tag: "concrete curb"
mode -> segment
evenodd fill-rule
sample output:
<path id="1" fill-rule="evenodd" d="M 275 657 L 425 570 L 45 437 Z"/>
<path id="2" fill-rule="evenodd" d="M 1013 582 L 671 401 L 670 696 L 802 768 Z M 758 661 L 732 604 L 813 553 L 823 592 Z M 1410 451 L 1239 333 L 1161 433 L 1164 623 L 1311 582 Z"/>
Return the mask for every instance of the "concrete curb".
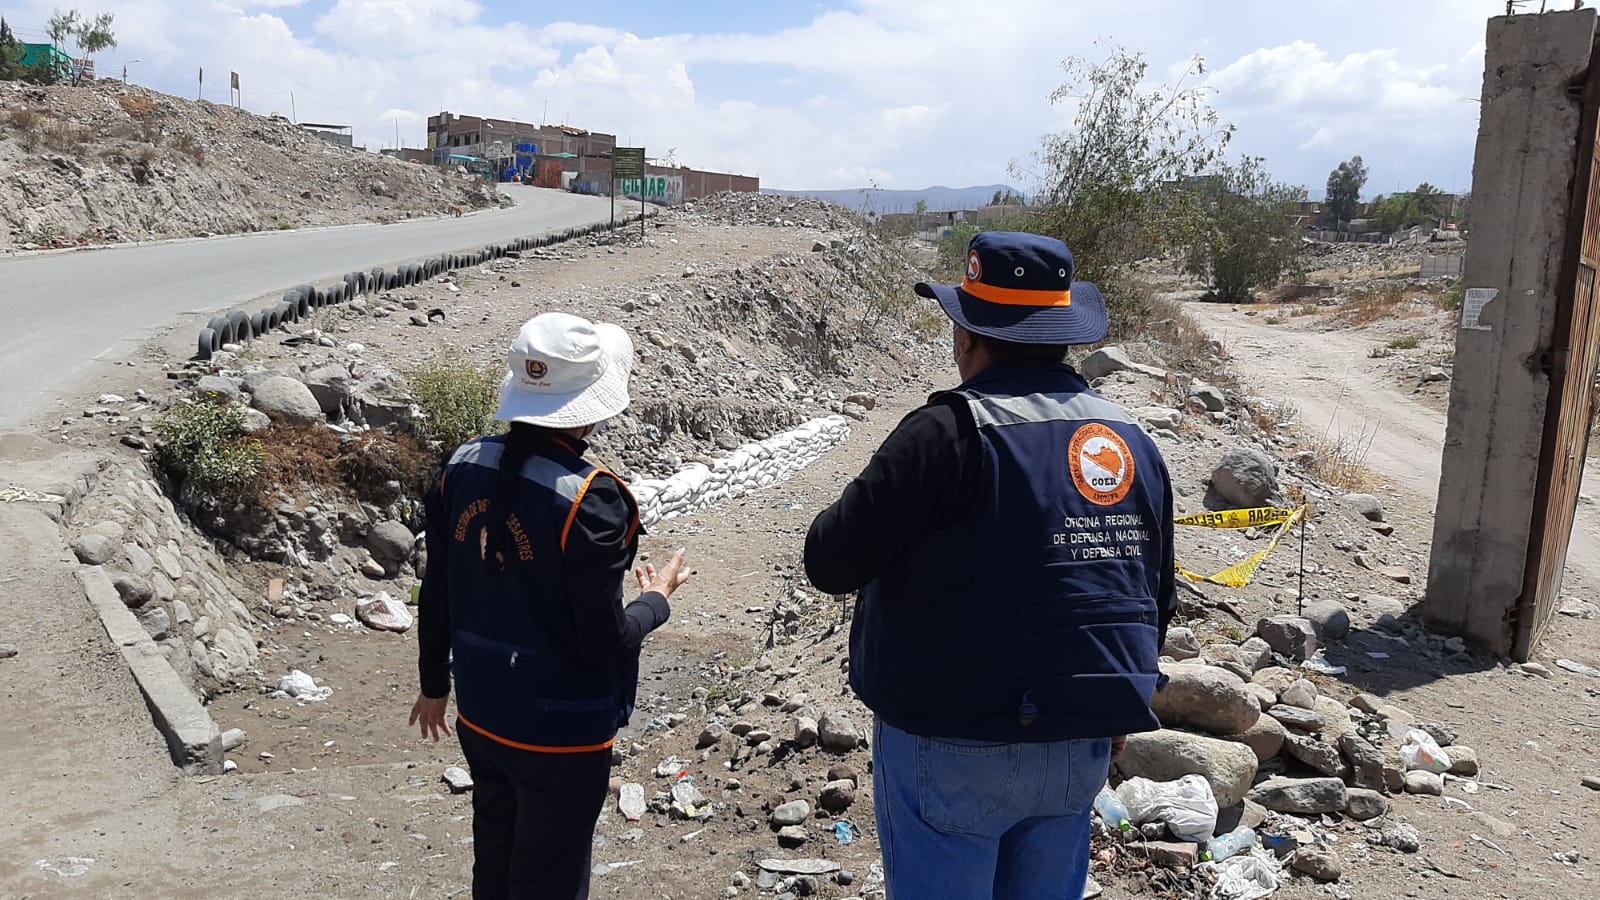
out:
<path id="1" fill-rule="evenodd" d="M 165 738 L 175 764 L 192 774 L 221 774 L 223 758 L 220 731 L 205 708 L 181 681 L 159 649 L 124 603 L 104 570 L 99 567 L 78 567 L 77 575 L 86 595 L 112 642 L 116 644 L 145 698 L 157 728 Z"/>

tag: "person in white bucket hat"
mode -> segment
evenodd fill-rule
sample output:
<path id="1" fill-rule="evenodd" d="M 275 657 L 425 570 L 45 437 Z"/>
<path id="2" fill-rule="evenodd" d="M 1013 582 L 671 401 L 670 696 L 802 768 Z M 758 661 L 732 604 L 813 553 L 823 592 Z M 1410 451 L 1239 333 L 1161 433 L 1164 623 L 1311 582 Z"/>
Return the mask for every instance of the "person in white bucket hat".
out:
<path id="1" fill-rule="evenodd" d="M 455 450 L 426 501 L 428 563 L 419 598 L 419 691 L 409 719 L 427 738 L 450 733 L 445 714 L 453 676 L 457 708 L 456 731 L 475 782 L 473 898 L 586 898 L 592 833 L 608 789 L 612 744 L 635 707 L 641 639 L 669 618 L 668 598 L 689 579 L 681 548 L 660 572 L 652 564 L 634 571 L 641 594 L 624 607 L 623 582 L 636 556 L 640 529 L 637 505 L 619 477 L 584 460 L 586 437 L 627 407 L 633 347 L 622 328 L 563 313 L 545 313 L 525 323 L 509 349 L 496 419 L 510 423 L 507 434 L 470 440 Z"/>

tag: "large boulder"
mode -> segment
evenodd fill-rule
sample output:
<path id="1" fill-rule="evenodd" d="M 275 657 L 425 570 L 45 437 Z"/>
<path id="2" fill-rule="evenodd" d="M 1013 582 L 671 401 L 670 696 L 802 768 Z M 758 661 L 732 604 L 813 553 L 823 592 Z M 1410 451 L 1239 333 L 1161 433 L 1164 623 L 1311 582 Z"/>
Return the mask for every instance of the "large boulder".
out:
<path id="1" fill-rule="evenodd" d="M 1266 505 L 1279 495 L 1276 462 L 1264 452 L 1251 448 L 1236 448 L 1225 452 L 1211 475 L 1207 506 L 1214 509 L 1235 508 L 1254 508 Z"/>
<path id="2" fill-rule="evenodd" d="M 1370 521 L 1376 523 L 1384 522 L 1384 508 L 1381 499 L 1371 494 L 1347 494 L 1339 497 L 1339 502 Z"/>
<path id="3" fill-rule="evenodd" d="M 394 563 L 402 563 L 410 559 L 414 548 L 415 536 L 404 524 L 393 520 L 387 520 L 372 527 L 367 536 L 367 543 L 376 558 Z"/>
<path id="4" fill-rule="evenodd" d="M 1309 620 L 1303 617 L 1290 615 L 1277 615 L 1261 619 L 1258 623 L 1257 633 L 1276 653 L 1297 662 L 1310 658 L 1319 647 L 1315 629 Z"/>
<path id="5" fill-rule="evenodd" d="M 346 415 L 354 408 L 356 393 L 355 381 L 343 365 L 329 364 L 313 370 L 306 375 L 305 384 L 316 399 L 324 414 L 337 417 Z"/>
<path id="6" fill-rule="evenodd" d="M 1253 751 L 1258 761 L 1264 762 L 1278 755 L 1284 744 L 1287 734 L 1286 727 L 1275 718 L 1265 713 L 1258 715 L 1256 723 L 1242 733 L 1227 736 L 1225 740 L 1246 745 Z"/>
<path id="7" fill-rule="evenodd" d="M 1264 781 L 1249 791 L 1248 798 L 1272 811 L 1305 815 L 1340 811 L 1345 808 L 1347 801 L 1346 785 L 1336 777 L 1302 778 L 1277 777 Z"/>
<path id="8" fill-rule="evenodd" d="M 1258 764 L 1257 756 L 1249 747 L 1242 744 L 1169 729 L 1159 731 L 1128 735 L 1127 746 L 1115 766 L 1124 778 L 1141 777 L 1161 782 L 1173 781 L 1186 775 L 1196 774 L 1206 777 L 1220 807 L 1228 807 L 1240 802 L 1250 789 Z"/>
<path id="9" fill-rule="evenodd" d="M 274 376 L 265 379 L 255 386 L 253 401 L 255 408 L 266 414 L 276 422 L 305 425 L 313 424 L 324 421 L 322 408 L 309 388 L 298 380 L 283 376 Z"/>
<path id="10" fill-rule="evenodd" d="M 1348 610 L 1336 600 L 1326 599 L 1313 602 L 1304 607 L 1303 616 L 1310 622 L 1318 639 L 1324 643 L 1342 641 L 1348 635 L 1351 625 Z"/>
<path id="11" fill-rule="evenodd" d="M 1123 347 L 1112 345 L 1097 350 L 1087 356 L 1078 367 L 1080 374 L 1091 380 L 1102 378 L 1119 371 L 1130 371 L 1164 379 L 1166 374 L 1163 370 L 1135 362 Z"/>
<path id="12" fill-rule="evenodd" d="M 1260 708 L 1254 697 L 1245 689 L 1243 680 L 1231 672 L 1217 667 L 1163 662 L 1160 667 L 1169 680 L 1164 688 L 1156 693 L 1151 702 L 1151 708 L 1164 724 L 1189 726 L 1216 735 L 1228 735 L 1242 732 L 1253 726 L 1260 714 Z"/>
<path id="13" fill-rule="evenodd" d="M 79 561 L 86 565 L 102 565 L 115 558 L 120 548 L 118 544 L 105 535 L 94 532 L 90 532 L 83 535 L 74 545 L 73 549 Z"/>

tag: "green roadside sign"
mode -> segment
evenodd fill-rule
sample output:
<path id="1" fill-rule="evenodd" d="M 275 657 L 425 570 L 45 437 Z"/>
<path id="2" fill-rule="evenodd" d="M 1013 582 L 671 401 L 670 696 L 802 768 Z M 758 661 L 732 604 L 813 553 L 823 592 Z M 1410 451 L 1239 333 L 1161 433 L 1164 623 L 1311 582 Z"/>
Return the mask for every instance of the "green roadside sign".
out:
<path id="1" fill-rule="evenodd" d="M 616 178 L 642 178 L 645 174 L 645 148 L 614 147 L 612 155 L 612 175 Z"/>

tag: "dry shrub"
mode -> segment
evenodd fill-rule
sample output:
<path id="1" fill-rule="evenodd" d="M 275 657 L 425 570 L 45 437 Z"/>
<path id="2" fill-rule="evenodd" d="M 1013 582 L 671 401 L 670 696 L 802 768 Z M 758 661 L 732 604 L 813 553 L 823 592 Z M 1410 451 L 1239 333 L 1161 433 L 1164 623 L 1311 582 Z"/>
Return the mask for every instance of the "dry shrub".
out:
<path id="1" fill-rule="evenodd" d="M 172 146 L 177 150 L 190 156 L 198 164 L 204 164 L 206 157 L 206 152 L 204 146 L 189 134 L 181 134 L 173 141 Z"/>
<path id="2" fill-rule="evenodd" d="M 1307 451 L 1311 454 L 1307 468 L 1308 474 L 1325 484 L 1349 491 L 1364 491 L 1380 481 L 1366 466 L 1366 458 L 1377 435 L 1377 427 L 1364 424 L 1357 432 L 1328 436 L 1303 442 Z"/>
<path id="3" fill-rule="evenodd" d="M 155 103 L 147 97 L 134 95 L 123 95 L 118 98 L 121 106 L 130 116 L 136 119 L 145 118 L 153 115 L 158 111 Z"/>
<path id="4" fill-rule="evenodd" d="M 1219 387 L 1236 389 L 1239 385 L 1237 377 L 1227 362 L 1228 355 L 1222 345 L 1191 319 L 1178 302 L 1167 298 L 1155 298 L 1143 303 L 1142 318 L 1132 339 L 1147 341 L 1172 370 L 1190 375 Z"/>
<path id="5" fill-rule="evenodd" d="M 358 435 L 342 435 L 319 426 L 276 425 L 261 436 L 266 455 L 262 470 L 262 484 L 273 489 L 305 490 L 383 505 L 396 498 L 392 485 L 397 482 L 403 495 L 420 498 L 431 480 L 435 458 L 413 434 L 373 431 Z"/>
<path id="6" fill-rule="evenodd" d="M 17 130 L 25 133 L 40 130 L 49 122 L 49 118 L 37 110 L 29 108 L 13 110 L 6 114 L 6 122 Z"/>
<path id="7" fill-rule="evenodd" d="M 1349 301 L 1340 308 L 1338 316 L 1339 320 L 1349 325 L 1358 327 L 1370 325 L 1380 320 L 1404 318 L 1422 314 L 1422 310 L 1416 309 L 1407 300 L 1404 285 L 1390 284 L 1356 290 Z"/>

